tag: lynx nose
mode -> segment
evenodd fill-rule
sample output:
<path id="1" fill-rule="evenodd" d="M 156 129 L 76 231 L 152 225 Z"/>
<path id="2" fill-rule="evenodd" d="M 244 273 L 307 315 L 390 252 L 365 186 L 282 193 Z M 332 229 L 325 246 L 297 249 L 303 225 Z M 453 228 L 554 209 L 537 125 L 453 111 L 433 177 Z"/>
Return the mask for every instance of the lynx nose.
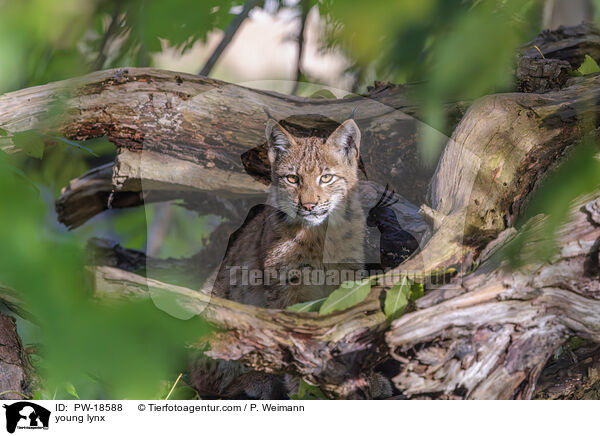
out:
<path id="1" fill-rule="evenodd" d="M 316 207 L 316 203 L 302 203 L 302 207 L 308 211 L 311 211 Z"/>

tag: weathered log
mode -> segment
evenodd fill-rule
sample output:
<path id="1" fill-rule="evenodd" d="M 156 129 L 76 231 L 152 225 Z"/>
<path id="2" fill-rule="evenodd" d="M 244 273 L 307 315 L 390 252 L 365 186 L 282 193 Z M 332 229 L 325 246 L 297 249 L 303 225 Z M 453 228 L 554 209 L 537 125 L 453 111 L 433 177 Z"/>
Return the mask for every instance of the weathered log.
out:
<path id="1" fill-rule="evenodd" d="M 574 298 L 552 283 L 541 290 L 526 281 L 549 275 L 562 280 L 563 265 L 556 260 L 550 265 L 538 266 L 537 276 L 530 271 L 511 273 L 487 267 L 494 262 L 488 260 L 456 289 L 456 284 L 440 289 L 423 300 L 419 310 L 398 320 L 388 338 L 389 344 L 405 367 L 396 380 L 398 387 L 407 395 L 441 395 L 470 398 L 494 398 L 531 397 L 535 381 L 547 358 L 570 334 L 597 339 L 595 316 L 590 318 L 582 325 L 576 325 L 574 320 L 583 319 L 583 310 L 596 302 L 590 296 Z M 217 341 L 225 346 L 215 346 L 213 357 L 241 360 L 258 369 L 284 371 L 302 375 L 312 382 L 323 385 L 330 395 L 340 396 L 349 395 L 348 387 L 335 378 L 339 371 L 354 371 L 367 368 L 366 355 L 352 362 L 353 368 L 328 364 L 337 343 L 330 339 L 317 343 L 314 336 L 304 336 L 309 328 L 303 314 L 284 314 L 286 332 L 284 336 L 270 332 L 271 328 L 278 330 L 283 319 L 276 318 L 275 325 L 257 324 L 255 317 L 272 319 L 279 311 L 259 316 L 252 307 L 252 314 L 222 315 L 220 307 L 231 303 L 213 300 L 216 304 L 208 316 L 211 321 L 228 331 Z M 589 202 L 585 213 L 580 211 L 568 228 L 568 237 L 580 239 L 571 240 L 569 257 L 563 260 L 569 265 L 577 258 L 581 269 L 591 252 L 599 237 L 597 224 L 589 218 L 596 203 Z M 554 153 L 551 158 L 534 160 L 522 157 L 523 161 L 535 164 L 540 176 L 549 170 L 551 161 L 564 153 L 560 146 L 566 147 L 576 140 L 575 131 L 579 132 L 575 116 L 566 119 L 572 136 L 560 140 L 558 145 L 550 139 L 544 153 Z M 128 278 L 113 270 L 100 269 L 99 289 L 130 289 L 145 283 L 143 278 Z M 369 340 L 375 343 L 386 327 L 379 305 L 370 300 L 372 317 L 364 316 L 359 328 L 368 330 Z M 458 210 L 471 198 L 467 188 L 461 189 L 465 181 L 479 183 L 476 178 L 469 179 L 461 174 L 455 185 L 463 197 L 454 195 Z M 337 337 L 350 351 L 359 344 L 364 345 L 364 336 L 356 336 L 358 344 L 351 341 L 355 336 L 352 331 L 344 330 L 345 334 Z M 560 129 L 550 134 L 543 129 L 551 124 L 540 122 L 537 132 L 542 137 L 557 138 Z M 510 211 L 510 208 L 499 209 L 504 198 L 502 192 L 490 196 L 499 210 Z M 530 195 L 536 180 L 523 186 L 523 197 Z M 579 80 L 575 86 L 591 86 L 597 78 Z M 578 278 L 585 277 L 584 270 L 573 267 L 572 276 Z M 427 384 L 427 375 L 420 375 L 431 367 L 434 381 Z M 261 331 L 247 328 L 252 323 L 239 321 L 252 318 Z M 351 319 L 342 311 L 334 324 Z M 300 351 L 319 354 L 321 360 L 303 355 Z M 412 360 L 406 356 L 411 356 L 414 349 L 425 350 Z M 539 153 L 538 147 L 532 147 L 521 154 Z M 168 285 L 152 282 L 152 286 L 170 289 Z M 507 367 L 497 365 L 499 360 L 511 362 Z M 551 310 L 540 311 L 549 301 Z M 425 307 L 427 301 L 435 301 L 435 306 Z M 437 231 L 444 228 L 443 222 L 437 225 Z M 475 359 L 476 355 L 485 356 L 483 361 Z M 464 357 L 466 363 L 457 360 L 456 356 Z M 486 222 L 479 221 L 480 228 L 485 228 Z M 490 228 L 497 234 L 502 228 Z M 291 356 L 289 360 L 283 362 L 283 356 Z M 519 181 L 510 180 L 514 187 Z M 556 266 L 558 273 L 550 274 Z M 455 298 L 444 302 L 446 296 Z M 336 368 L 331 375 L 327 369 Z M 290 334 L 295 338 L 290 345 Z M 319 339 L 323 330 L 317 330 Z M 329 352 L 322 354 L 323 346 Z M 294 332 L 303 333 L 298 338 Z M 358 382 L 354 379 L 354 390 Z"/>
<path id="2" fill-rule="evenodd" d="M 548 59 L 539 57 L 521 57 L 518 63 L 516 72 L 517 86 L 517 90 L 521 92 L 543 92 L 551 89 L 560 88 L 564 86 L 570 76 L 569 73 L 573 68 L 569 62 L 557 59 Z"/>
<path id="3" fill-rule="evenodd" d="M 395 321 L 387 337 L 387 342 L 402 365 L 402 370 L 394 380 L 400 390 L 410 396 L 460 397 L 486 399 L 530 398 L 535 388 L 536 379 L 548 358 L 568 337 L 573 336 L 600 342 L 600 281 L 598 264 L 600 240 L 600 220 L 593 218 L 594 211 L 600 210 L 600 198 L 598 192 L 595 197 L 577 203 L 568 224 L 563 227 L 558 236 L 560 252 L 548 262 L 526 262 L 523 267 L 515 271 L 509 271 L 500 251 L 492 251 L 475 273 L 435 291 L 426 299 L 418 301 L 418 310 Z M 527 249 L 521 256 L 525 260 L 532 255 Z M 539 226 L 533 225 L 532 233 L 539 232 Z M 539 240 L 550 236 L 541 234 Z"/>
<path id="4" fill-rule="evenodd" d="M 244 199 L 230 199 L 198 192 L 161 190 L 127 191 L 117 191 L 113 189 L 112 178 L 114 164 L 110 163 L 92 169 L 79 177 L 70 181 L 68 185 L 63 188 L 61 196 L 56 200 L 56 209 L 61 221 L 70 229 L 76 228 L 98 214 L 108 209 L 117 209 L 164 201 L 183 200 L 182 206 L 201 212 L 210 211 L 224 218 L 236 220 L 240 218 L 240 209 L 247 210 L 250 203 Z"/>
<path id="5" fill-rule="evenodd" d="M 562 26 L 554 30 L 544 30 L 534 39 L 523 47 L 521 51 L 521 56 L 531 58 L 540 57 L 540 51 L 545 58 L 561 60 L 568 62 L 574 70 L 580 66 L 587 54 L 597 61 L 600 59 L 600 31 L 591 23 L 583 23 L 579 25 L 566 27 Z"/>
<path id="6" fill-rule="evenodd" d="M 281 119 L 302 114 L 313 114 L 341 121 L 354 113 L 363 133 L 363 163 L 368 179 L 383 185 L 387 184 L 412 202 L 422 203 L 433 169 L 422 164 L 418 148 L 417 130 L 428 128 L 413 117 L 418 111 L 406 96 L 404 87 L 389 85 L 374 88 L 370 95 L 339 99 L 307 99 L 252 89 L 202 77 L 145 68 L 132 68 L 97 72 L 83 77 L 13 92 L 0 97 L 0 126 L 11 134 L 35 129 L 42 133 L 57 133 L 75 141 L 105 136 L 116 145 L 118 154 L 112 175 L 111 190 L 96 182 L 97 195 L 107 199 L 112 190 L 138 193 L 143 190 L 220 192 L 229 196 L 261 195 L 265 191 L 269 176 L 264 149 L 265 108 L 274 118 Z M 59 214 L 59 220 L 72 227 L 98 208 L 97 204 L 71 221 Z M 460 104 L 448 105 L 448 111 L 453 119 L 460 119 L 465 108 Z M 78 182 L 98 180 L 107 169 L 102 167 Z M 9 135 L 0 139 L 0 148 L 10 150 L 15 148 Z M 258 160 L 244 160 L 244 155 L 253 150 L 260 156 Z M 122 202 L 129 205 L 136 197 L 127 193 Z M 102 202 L 106 210 L 109 202 Z"/>
<path id="7" fill-rule="evenodd" d="M 433 270 L 459 264 L 465 272 L 469 268 L 473 257 L 503 230 L 512 226 L 541 182 L 550 171 L 558 166 L 581 139 L 583 134 L 594 130 L 589 121 L 597 118 L 599 110 L 596 103 L 600 95 L 600 75 L 581 78 L 571 78 L 563 89 L 542 94 L 514 93 L 491 95 L 476 101 L 469 109 L 455 130 L 442 155 L 432 179 L 430 188 L 431 206 L 422 208 L 432 222 L 433 234 L 419 255 L 399 266 L 393 273 L 422 269 Z"/>
<path id="8" fill-rule="evenodd" d="M 548 357 L 571 335 L 600 342 L 600 288 L 599 273 L 600 220 L 590 218 L 600 211 L 600 197 L 576 205 L 570 220 L 560 233 L 561 252 L 548 263 L 527 264 L 517 271 L 507 271 L 499 249 L 513 235 L 488 252 L 477 271 L 459 282 L 454 282 L 434 291 L 418 302 L 418 310 L 396 320 L 386 336 L 391 352 L 401 362 L 402 370 L 395 380 L 398 388 L 407 396 L 445 398 L 530 398 L 535 388 L 535 382 Z M 315 315 L 257 308 L 209 296 L 203 293 L 164 283 L 113 267 L 100 266 L 94 268 L 97 296 L 104 298 L 147 298 L 154 293 L 171 296 L 188 313 L 199 313 L 221 330 L 210 339 L 210 355 L 217 358 L 241 361 L 256 369 L 295 374 L 321 386 L 328 395 L 338 398 L 356 394 L 364 384 L 364 373 L 386 352 L 381 343 L 382 334 L 389 328 L 377 295 L 385 288 L 378 286 L 366 301 L 345 311 L 322 317 Z"/>
<path id="9" fill-rule="evenodd" d="M 430 249 L 412 263 L 402 265 L 409 270 L 422 269 L 424 264 L 433 269 L 461 263 L 467 254 L 480 249 L 506 227 L 511 225 L 526 204 L 526 200 L 549 169 L 558 163 L 569 147 L 581 137 L 583 120 L 598 115 L 595 100 L 600 93 L 599 77 L 572 78 L 565 89 L 544 94 L 504 94 L 485 97 L 471 107 L 468 114 L 458 125 L 441 158 L 431 183 L 431 212 L 435 234 L 428 244 Z M 166 165 L 171 151 L 167 147 L 165 157 L 155 152 L 136 153 L 125 149 L 118 156 L 116 174 L 122 187 L 115 192 L 112 202 L 116 207 L 142 203 L 142 185 L 148 201 L 158 201 L 174 195 L 180 198 L 186 194 L 173 194 L 172 190 L 215 189 L 221 193 L 219 186 L 210 187 L 206 184 L 218 183 L 218 170 L 212 173 L 216 178 L 208 182 L 191 168 L 192 163 L 179 161 L 176 167 Z M 108 167 L 102 167 L 73 182 L 64 192 L 58 202 L 58 208 L 71 226 L 78 224 L 107 207 L 109 196 Z M 248 185 L 232 180 L 230 190 L 239 193 L 245 188 L 248 195 L 265 189 L 265 185 L 246 174 L 251 181 Z M 174 177 L 183 177 L 175 183 L 168 180 Z M 512 127 L 506 131 L 502 127 L 508 122 Z M 447 224 L 440 229 L 442 219 Z"/>
<path id="10" fill-rule="evenodd" d="M 147 278 L 118 268 L 100 266 L 91 268 L 96 278 L 96 296 L 104 300 L 111 299 L 167 298 L 179 306 L 182 314 L 201 315 L 221 331 L 207 340 L 211 347 L 208 355 L 215 358 L 240 361 L 255 369 L 271 372 L 284 372 L 300 375 L 311 383 L 319 385 L 331 398 L 342 398 L 359 395 L 366 386 L 364 375 L 366 369 L 373 366 L 382 353 L 376 350 L 383 346 L 382 335 L 388 325 L 380 306 L 377 290 L 365 301 L 345 311 L 319 317 L 316 313 L 300 313 L 254 307 L 215 297 L 205 293 Z M 204 349 L 206 343 L 200 341 L 197 346 Z"/>
<path id="11" fill-rule="evenodd" d="M 431 217 L 435 232 L 427 250 L 418 258 L 402 267 L 410 270 L 442 268 L 454 264 L 460 264 L 512 223 L 543 176 L 581 135 L 581 121 L 596 114 L 595 99 L 599 92 L 598 77 L 572 78 L 564 89 L 543 94 L 506 94 L 487 97 L 474 104 L 456 129 L 444 152 L 431 183 Z M 191 148 L 182 151 L 180 144 L 174 152 L 172 146 L 164 146 L 163 154 L 156 152 L 161 146 L 143 141 L 143 152 L 115 137 L 122 145 L 113 174 L 112 184 L 117 183 L 113 202 L 117 206 L 140 203 L 142 187 L 148 198 L 165 198 L 177 190 L 179 199 L 188 190 L 215 190 L 220 193 L 227 189 L 230 195 L 250 195 L 265 191 L 266 186 L 242 170 L 243 163 L 234 163 L 233 154 L 217 154 L 194 146 L 194 157 L 181 159 L 181 153 L 192 153 Z M 90 173 L 67 188 L 58 202 L 58 208 L 71 226 L 107 207 L 109 198 L 107 173 L 104 167 L 103 189 L 98 190 L 87 180 L 99 177 L 100 171 Z M 380 168 L 380 184 L 386 185 L 384 177 L 392 177 L 393 170 L 376 158 L 369 164 L 370 156 L 374 154 L 388 160 L 389 156 L 380 152 L 369 154 L 368 148 L 363 154 L 366 168 Z M 257 132 L 259 123 L 254 114 L 245 116 L 246 121 L 254 123 L 254 144 L 261 144 L 262 130 Z M 97 199 L 79 214 L 78 199 L 89 195 Z M 241 132 L 226 130 L 228 141 L 238 141 Z M 324 101 L 318 101 L 324 111 L 332 110 Z M 250 98 L 247 90 L 235 86 L 235 91 L 243 90 L 245 98 Z M 235 177 L 223 169 L 228 165 L 236 173 Z M 206 153 L 213 159 L 199 163 Z M 502 127 L 507 121 L 512 127 L 506 131 Z M 256 171 L 264 175 L 264 163 Z M 446 225 L 440 230 L 440 221 L 445 219 Z M 211 93 L 205 89 L 203 100 Z M 80 188 L 92 193 L 82 195 Z M 389 116 L 378 117 L 379 122 Z M 200 125 L 207 125 L 208 121 L 203 120 Z M 454 192 L 458 186 L 463 191 Z M 223 160 L 217 165 L 215 159 Z"/>
<path id="12" fill-rule="evenodd" d="M 420 302 L 419 310 L 399 319 L 387 337 L 388 344 L 404 368 L 395 381 L 405 395 L 442 395 L 466 398 L 530 398 L 535 381 L 549 355 L 571 334 L 597 340 L 597 318 L 584 310 L 597 304 L 593 295 L 571 295 L 573 289 L 560 287 L 562 269 L 571 266 L 571 280 L 587 280 L 589 286 L 598 287 L 597 276 L 585 279 L 589 257 L 597 259 L 598 226 L 579 210 L 569 225 L 567 237 L 573 238 L 571 252 L 549 264 L 530 266 L 518 272 L 505 272 L 493 257 L 483 262 L 476 273 L 431 293 Z M 419 257 L 408 261 L 395 271 L 443 268 L 457 263 L 469 268 L 469 260 L 495 238 L 501 238 L 493 244 L 500 246 L 505 238 L 501 232 L 512 225 L 545 175 L 555 167 L 591 126 L 583 121 L 596 118 L 600 78 L 596 76 L 566 80 L 562 89 L 541 95 L 525 94 L 508 94 L 485 97 L 472 106 L 456 129 L 441 158 L 431 183 L 431 206 L 428 210 L 434 234 Z M 235 324 L 227 327 L 233 340 L 223 342 L 244 351 L 233 356 L 224 348 L 217 348 L 216 357 L 240 359 L 257 368 L 292 372 L 329 387 L 329 394 L 348 395 L 348 391 L 336 391 L 331 374 L 315 376 L 295 359 L 283 366 L 260 347 L 253 347 L 257 339 L 249 337 L 241 338 Z M 382 333 L 381 316 L 367 329 Z M 365 355 L 358 366 L 344 370 L 369 369 Z M 554 277 L 557 282 L 539 283 L 540 277 Z M 327 361 L 320 361 L 319 372 L 327 367 Z M 291 356 L 301 357 L 296 350 Z"/>

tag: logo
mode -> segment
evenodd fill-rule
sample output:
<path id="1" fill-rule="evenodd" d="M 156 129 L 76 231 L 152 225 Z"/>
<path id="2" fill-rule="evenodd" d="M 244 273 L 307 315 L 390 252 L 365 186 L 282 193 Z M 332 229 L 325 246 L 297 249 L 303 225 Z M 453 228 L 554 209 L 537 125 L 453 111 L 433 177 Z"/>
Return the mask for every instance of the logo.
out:
<path id="1" fill-rule="evenodd" d="M 6 428 L 9 433 L 14 433 L 16 428 L 23 429 L 48 429 L 51 412 L 43 407 L 31 402 L 26 401 L 22 401 L 7 405 L 2 405 L 6 410 Z"/>

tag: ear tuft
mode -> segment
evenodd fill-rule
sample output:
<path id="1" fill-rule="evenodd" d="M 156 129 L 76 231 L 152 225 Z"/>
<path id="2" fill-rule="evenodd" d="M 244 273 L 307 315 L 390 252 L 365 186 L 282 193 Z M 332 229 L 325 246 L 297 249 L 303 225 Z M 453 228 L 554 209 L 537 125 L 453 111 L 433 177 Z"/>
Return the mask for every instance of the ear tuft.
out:
<path id="1" fill-rule="evenodd" d="M 326 142 L 331 146 L 337 147 L 348 159 L 351 155 L 354 150 L 357 157 L 359 152 L 361 136 L 360 129 L 354 120 L 348 119 L 341 124 L 330 136 Z"/>
<path id="2" fill-rule="evenodd" d="M 287 152 L 293 140 L 292 136 L 278 123 L 272 119 L 269 119 L 267 123 L 265 133 L 267 140 L 269 161 L 270 160 L 272 164 L 280 154 Z"/>
<path id="3" fill-rule="evenodd" d="M 286 151 L 290 144 L 291 143 L 289 135 L 285 129 L 275 121 L 271 119 L 272 120 L 268 120 L 265 132 L 269 147 L 277 149 L 281 151 Z"/>

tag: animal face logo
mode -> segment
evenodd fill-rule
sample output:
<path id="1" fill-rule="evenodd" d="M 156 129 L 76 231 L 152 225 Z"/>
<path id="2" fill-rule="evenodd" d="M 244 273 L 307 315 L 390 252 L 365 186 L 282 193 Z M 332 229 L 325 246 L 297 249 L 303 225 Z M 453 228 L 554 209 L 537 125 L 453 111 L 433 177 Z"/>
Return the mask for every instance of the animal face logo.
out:
<path id="1" fill-rule="evenodd" d="M 14 433 L 17 427 L 27 429 L 48 429 L 51 412 L 43 407 L 31 402 L 22 401 L 7 405 L 2 405 L 6 410 L 6 428 L 9 433 Z"/>

